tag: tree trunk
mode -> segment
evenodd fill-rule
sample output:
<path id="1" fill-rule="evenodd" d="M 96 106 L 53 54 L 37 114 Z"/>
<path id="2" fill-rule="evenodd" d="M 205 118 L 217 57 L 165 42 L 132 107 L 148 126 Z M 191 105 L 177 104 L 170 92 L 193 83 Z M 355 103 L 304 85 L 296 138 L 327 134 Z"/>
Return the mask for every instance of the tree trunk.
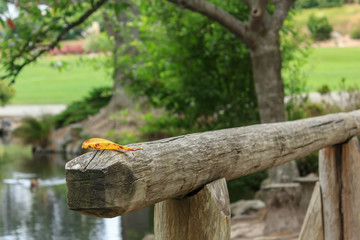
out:
<path id="1" fill-rule="evenodd" d="M 132 55 L 136 55 L 136 48 L 129 45 L 129 41 L 133 39 L 138 37 L 137 29 L 128 26 L 129 18 L 126 11 L 121 11 L 120 13 L 114 12 L 108 13 L 109 10 L 105 10 L 103 13 L 104 19 L 104 23 L 108 34 L 114 38 L 113 43 L 112 55 L 113 75 L 113 95 L 111 100 L 107 107 L 112 112 L 125 108 L 133 106 L 134 102 L 132 101 L 132 97 L 128 95 L 125 91 L 125 82 L 126 74 L 123 73 L 127 70 L 128 66 L 123 64 L 119 62 L 119 55 L 126 54 Z M 131 11 L 133 14 L 137 14 L 136 6 L 132 5 Z M 127 46 L 127 50 L 125 52 L 119 50 L 125 46 L 123 45 Z M 130 38 L 125 34 L 130 34 L 131 36 Z"/>
<path id="2" fill-rule="evenodd" d="M 267 36 L 259 39 L 258 40 L 254 47 L 250 48 L 252 64 L 253 76 L 256 90 L 261 122 L 266 123 L 280 122 L 285 121 L 284 89 L 281 74 L 281 56 L 279 40 L 277 34 L 268 34 Z"/>
<path id="3" fill-rule="evenodd" d="M 277 33 L 268 32 L 268 34 L 264 36 L 258 35 L 257 42 L 250 48 L 254 81 L 257 94 L 257 98 L 261 122 L 266 123 L 281 122 L 285 120 L 284 88 L 281 75 L 281 56 L 279 39 Z M 269 177 L 271 183 L 291 182 L 295 178 L 299 177 L 299 173 L 295 161 L 294 161 L 269 170 Z"/>
<path id="4" fill-rule="evenodd" d="M 121 109 L 128 108 L 134 105 L 134 103 L 131 96 L 125 92 L 125 88 L 122 84 L 122 79 L 124 76 L 121 71 L 122 69 L 118 67 L 114 64 L 113 77 L 113 94 L 111 99 L 107 107 L 109 108 L 110 112 L 114 112 Z"/>

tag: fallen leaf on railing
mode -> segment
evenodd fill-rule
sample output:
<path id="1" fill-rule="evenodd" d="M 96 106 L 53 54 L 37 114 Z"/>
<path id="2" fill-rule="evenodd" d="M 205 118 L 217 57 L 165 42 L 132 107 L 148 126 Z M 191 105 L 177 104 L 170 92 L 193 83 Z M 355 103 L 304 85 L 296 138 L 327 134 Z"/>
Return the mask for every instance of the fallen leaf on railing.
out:
<path id="1" fill-rule="evenodd" d="M 120 145 L 108 140 L 99 138 L 90 138 L 92 139 L 85 140 L 82 144 L 82 148 L 98 149 L 109 150 L 113 150 L 132 151 L 143 150 L 142 148 L 138 148 L 134 149 Z"/>

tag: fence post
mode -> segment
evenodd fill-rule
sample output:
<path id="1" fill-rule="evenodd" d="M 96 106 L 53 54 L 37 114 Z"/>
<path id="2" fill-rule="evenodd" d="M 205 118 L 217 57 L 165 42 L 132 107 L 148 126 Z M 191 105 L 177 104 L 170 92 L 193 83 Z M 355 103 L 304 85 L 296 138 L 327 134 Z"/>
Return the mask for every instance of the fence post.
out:
<path id="1" fill-rule="evenodd" d="M 360 168 L 360 148 L 358 140 L 359 138 L 355 137 L 346 144 L 342 144 L 342 169 L 341 202 L 343 217 L 344 235 L 344 239 L 359 239 L 360 235 Z"/>
<path id="2" fill-rule="evenodd" d="M 154 223 L 155 227 L 155 240 L 182 240 L 186 239 L 229 240 L 231 227 L 230 221 L 231 219 L 230 207 L 228 191 L 225 178 L 222 178 L 206 185 L 206 186 L 194 195 L 180 199 L 172 199 L 161 202 L 155 205 Z"/>
<path id="3" fill-rule="evenodd" d="M 320 186 L 319 182 L 317 182 L 314 188 L 312 196 L 309 204 L 301 231 L 300 230 L 299 240 L 322 240 L 324 239 L 323 234 L 323 223 L 322 212 L 321 193 Z"/>
<path id="4" fill-rule="evenodd" d="M 359 144 L 357 138 L 353 137 L 349 142 L 339 145 L 328 147 L 320 151 L 319 160 L 319 168 L 320 180 L 323 203 L 324 240 L 357 239 L 360 235 L 360 201 L 359 203 L 360 195 L 360 157 Z"/>

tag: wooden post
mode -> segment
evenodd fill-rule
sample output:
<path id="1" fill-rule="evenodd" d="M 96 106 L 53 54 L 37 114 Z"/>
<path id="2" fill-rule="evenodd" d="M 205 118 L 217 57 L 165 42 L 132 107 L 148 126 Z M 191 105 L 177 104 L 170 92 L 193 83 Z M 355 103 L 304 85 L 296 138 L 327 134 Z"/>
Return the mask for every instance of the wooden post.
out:
<path id="1" fill-rule="evenodd" d="M 326 148 L 320 151 L 319 160 L 319 166 L 320 180 L 323 202 L 324 234 L 324 239 L 329 240 L 356 239 L 360 236 L 360 201 L 359 203 L 360 195 L 360 148 L 356 136 L 347 143 Z"/>
<path id="2" fill-rule="evenodd" d="M 340 175 L 339 171 L 341 167 L 341 145 L 335 145 L 321 150 L 319 153 L 319 178 L 321 186 L 322 195 L 323 203 L 323 213 L 324 235 L 325 240 L 340 240 L 342 234 L 341 229 L 340 198 Z"/>
<path id="3" fill-rule="evenodd" d="M 194 195 L 180 199 L 171 199 L 156 204 L 155 207 L 154 221 L 155 227 L 155 240 L 182 240 L 186 239 L 229 240 L 231 227 L 230 222 L 231 218 L 230 209 L 229 197 L 225 178 L 223 178 L 206 185 L 201 191 L 199 191 Z"/>
<path id="4" fill-rule="evenodd" d="M 343 239 L 360 239 L 360 149 L 358 139 L 359 138 L 355 137 L 346 144 L 342 145 L 342 169 L 341 202 L 343 217 L 344 236 Z"/>
<path id="5" fill-rule="evenodd" d="M 302 228 L 300 233 L 299 240 L 324 240 L 323 231 L 322 207 L 321 194 L 320 185 L 318 181 L 314 188 L 314 189 L 304 221 Z"/>

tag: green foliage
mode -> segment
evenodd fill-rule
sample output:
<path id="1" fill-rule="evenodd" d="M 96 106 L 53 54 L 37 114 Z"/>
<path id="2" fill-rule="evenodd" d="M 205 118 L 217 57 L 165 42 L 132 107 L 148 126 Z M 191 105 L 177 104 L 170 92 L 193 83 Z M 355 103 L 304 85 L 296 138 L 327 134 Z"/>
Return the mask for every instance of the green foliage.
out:
<path id="1" fill-rule="evenodd" d="M 295 8 L 320 8 L 335 7 L 343 5 L 344 1 L 342 0 L 297 0 L 295 3 Z"/>
<path id="2" fill-rule="evenodd" d="M 191 133 L 193 129 L 184 129 L 181 119 L 177 117 L 170 114 L 166 113 L 160 116 L 156 116 L 152 113 L 148 113 L 141 117 L 144 122 L 144 126 L 140 130 L 143 138 L 147 140 L 153 140 L 160 139 L 168 137 L 182 135 L 182 134 Z"/>
<path id="3" fill-rule="evenodd" d="M 10 85 L 4 81 L 0 81 L 0 105 L 4 106 L 5 105 L 15 96 L 15 89 Z"/>
<path id="4" fill-rule="evenodd" d="M 333 28 L 328 21 L 327 17 L 326 16 L 320 17 L 318 17 L 314 15 L 310 15 L 310 16 L 307 23 L 308 30 L 309 30 L 311 35 L 314 40 L 318 41 L 330 39 Z"/>
<path id="5" fill-rule="evenodd" d="M 303 97 L 305 98 L 300 98 L 294 99 L 294 100 L 290 106 L 286 106 L 289 108 L 287 112 L 288 120 L 294 120 L 319 116 L 338 111 L 339 109 L 335 107 L 331 107 L 329 106 L 325 107 L 323 103 L 313 103 L 309 101 L 307 97 Z"/>
<path id="6" fill-rule="evenodd" d="M 53 126 L 53 121 L 52 117 L 48 115 L 44 115 L 39 120 L 33 117 L 28 117 L 24 119 L 24 123 L 13 132 L 14 136 L 21 138 L 24 143 L 32 145 L 34 148 L 38 148 L 45 149 L 50 146 L 51 142 L 51 134 Z"/>
<path id="7" fill-rule="evenodd" d="M 104 33 L 97 34 L 93 34 L 87 37 L 87 42 L 85 46 L 85 50 L 91 52 L 103 52 L 105 53 L 111 50 L 113 46 L 112 47 L 113 44 L 110 37 L 105 33 L 103 32 Z"/>
<path id="8" fill-rule="evenodd" d="M 128 123 L 129 119 L 129 109 L 123 109 L 119 111 L 114 112 L 116 113 L 111 114 L 110 119 L 111 120 L 116 120 L 114 121 L 121 123 L 119 124 L 124 124 Z"/>
<path id="9" fill-rule="evenodd" d="M 260 187 L 260 183 L 265 179 L 266 179 L 268 175 L 266 171 L 262 171 L 264 172 L 258 172 L 233 180 L 227 182 L 228 189 L 231 194 L 230 195 L 230 202 L 234 202 L 240 199 L 252 199 L 254 196 L 256 191 L 258 191 Z"/>
<path id="10" fill-rule="evenodd" d="M 73 40 L 78 39 L 82 37 L 83 28 L 81 27 L 77 27 L 75 28 L 74 28 L 68 31 L 68 32 L 64 38 L 64 40 Z"/>
<path id="11" fill-rule="evenodd" d="M 284 22 L 283 26 L 280 33 L 281 42 L 282 66 L 281 72 L 284 85 L 284 90 L 285 96 L 291 96 L 298 95 L 302 93 L 306 92 L 306 87 L 308 75 L 306 63 L 311 52 L 309 40 L 303 35 L 299 29 L 295 27 L 293 19 L 295 15 L 295 11 L 290 11 L 287 18 Z"/>
<path id="12" fill-rule="evenodd" d="M 203 16 L 197 13 L 180 11 L 177 6 L 165 4 L 162 2 L 154 1 L 150 3 L 142 1 L 140 7 L 142 17 L 138 18 L 138 24 L 140 32 L 140 41 L 133 42 L 139 52 L 136 59 L 136 68 L 131 73 L 133 80 L 130 84 L 133 92 L 146 96 L 154 106 L 164 108 L 172 115 L 177 117 L 183 128 L 191 130 L 197 129 L 198 131 L 246 125 L 259 121 L 255 91 L 252 77 L 250 55 L 244 43 L 226 29 Z M 247 15 L 246 6 L 240 1 L 223 2 L 219 0 L 215 3 L 228 10 L 238 18 L 245 19 Z"/>
<path id="13" fill-rule="evenodd" d="M 47 8 L 39 8 L 39 4 L 36 4 L 32 1 L 25 1 L 17 2 L 16 5 L 19 11 L 18 17 L 11 20 L 9 11 L 2 5 L 0 9 L 4 11 L 2 15 L 6 17 L 0 19 L 3 27 L 0 31 L 0 40 L 1 56 L 0 63 L 2 64 L 1 75 L 1 79 L 8 79 L 13 83 L 17 76 L 25 66 L 35 61 L 42 55 L 55 47 L 59 47 L 60 41 L 65 39 L 67 34 L 75 34 L 81 30 L 84 26 L 79 27 L 94 12 L 107 2 L 108 6 L 117 7 L 118 1 L 103 1 L 99 0 L 91 1 L 74 1 L 72 2 L 67 0 L 51 1 L 44 0 L 40 3 Z"/>
<path id="14" fill-rule="evenodd" d="M 141 2 L 141 16 L 136 22 L 140 30 L 140 40 L 134 40 L 132 44 L 136 46 L 139 53 L 134 64 L 135 68 L 130 74 L 134 80 L 129 84 L 132 90 L 147 97 L 154 106 L 166 108 L 167 112 L 159 117 L 149 114 L 144 116 L 145 125 L 141 130 L 144 137 L 149 140 L 205 130 L 215 129 L 247 125 L 259 122 L 255 91 L 252 76 L 249 52 L 244 44 L 228 30 L 200 15 L 189 11 L 180 11 L 171 5 L 164 8 L 160 2 L 145 3 Z M 288 92 L 297 93 L 305 88 L 304 73 L 299 70 L 305 63 L 304 59 L 308 53 L 307 49 L 298 48 L 305 41 L 293 26 L 290 16 L 284 25 L 281 36 L 284 72 L 282 73 L 286 81 Z M 235 180 L 230 183 L 232 200 L 242 197 L 248 197 L 258 189 L 265 173 Z M 247 10 L 241 1 L 221 2 L 217 0 L 216 4 L 224 8 L 242 20 L 247 20 Z"/>
<path id="15" fill-rule="evenodd" d="M 350 37 L 353 39 L 360 39 L 360 24 L 355 25 L 351 30 L 350 33 Z"/>
<path id="16" fill-rule="evenodd" d="M 331 91 L 328 85 L 326 84 L 323 85 L 317 89 L 318 92 L 322 94 L 326 94 L 331 92 Z"/>
<path id="17" fill-rule="evenodd" d="M 316 152 L 296 161 L 300 176 L 305 176 L 309 174 L 310 173 L 318 173 L 318 152 Z"/>
<path id="18" fill-rule="evenodd" d="M 80 101 L 76 101 L 70 104 L 65 111 L 55 116 L 54 117 L 54 123 L 56 128 L 59 128 L 68 125 L 72 123 L 81 121 L 88 118 L 91 115 L 98 113 L 101 108 L 107 105 L 111 98 L 112 92 L 111 88 L 107 87 L 99 87 L 91 90 L 89 94 Z"/>
<path id="19" fill-rule="evenodd" d="M 129 144 L 131 143 L 135 143 L 140 141 L 140 138 L 136 135 L 133 133 L 129 131 L 123 131 L 120 133 L 115 132 L 115 130 L 109 130 L 106 134 L 106 139 L 108 139 L 114 142 L 117 142 L 122 144 L 123 145 Z"/>
<path id="20" fill-rule="evenodd" d="M 306 87 L 308 75 L 307 68 L 307 59 L 311 52 L 309 40 L 301 34 L 301 32 L 294 25 L 293 19 L 296 12 L 290 11 L 288 16 L 284 23 L 283 27 L 281 30 L 281 42 L 282 64 L 282 77 L 284 85 L 284 92 L 288 99 L 286 106 L 287 119 L 290 120 L 301 118 L 303 109 L 299 107 L 299 102 L 306 102 L 306 95 L 301 95 L 307 91 Z"/>

